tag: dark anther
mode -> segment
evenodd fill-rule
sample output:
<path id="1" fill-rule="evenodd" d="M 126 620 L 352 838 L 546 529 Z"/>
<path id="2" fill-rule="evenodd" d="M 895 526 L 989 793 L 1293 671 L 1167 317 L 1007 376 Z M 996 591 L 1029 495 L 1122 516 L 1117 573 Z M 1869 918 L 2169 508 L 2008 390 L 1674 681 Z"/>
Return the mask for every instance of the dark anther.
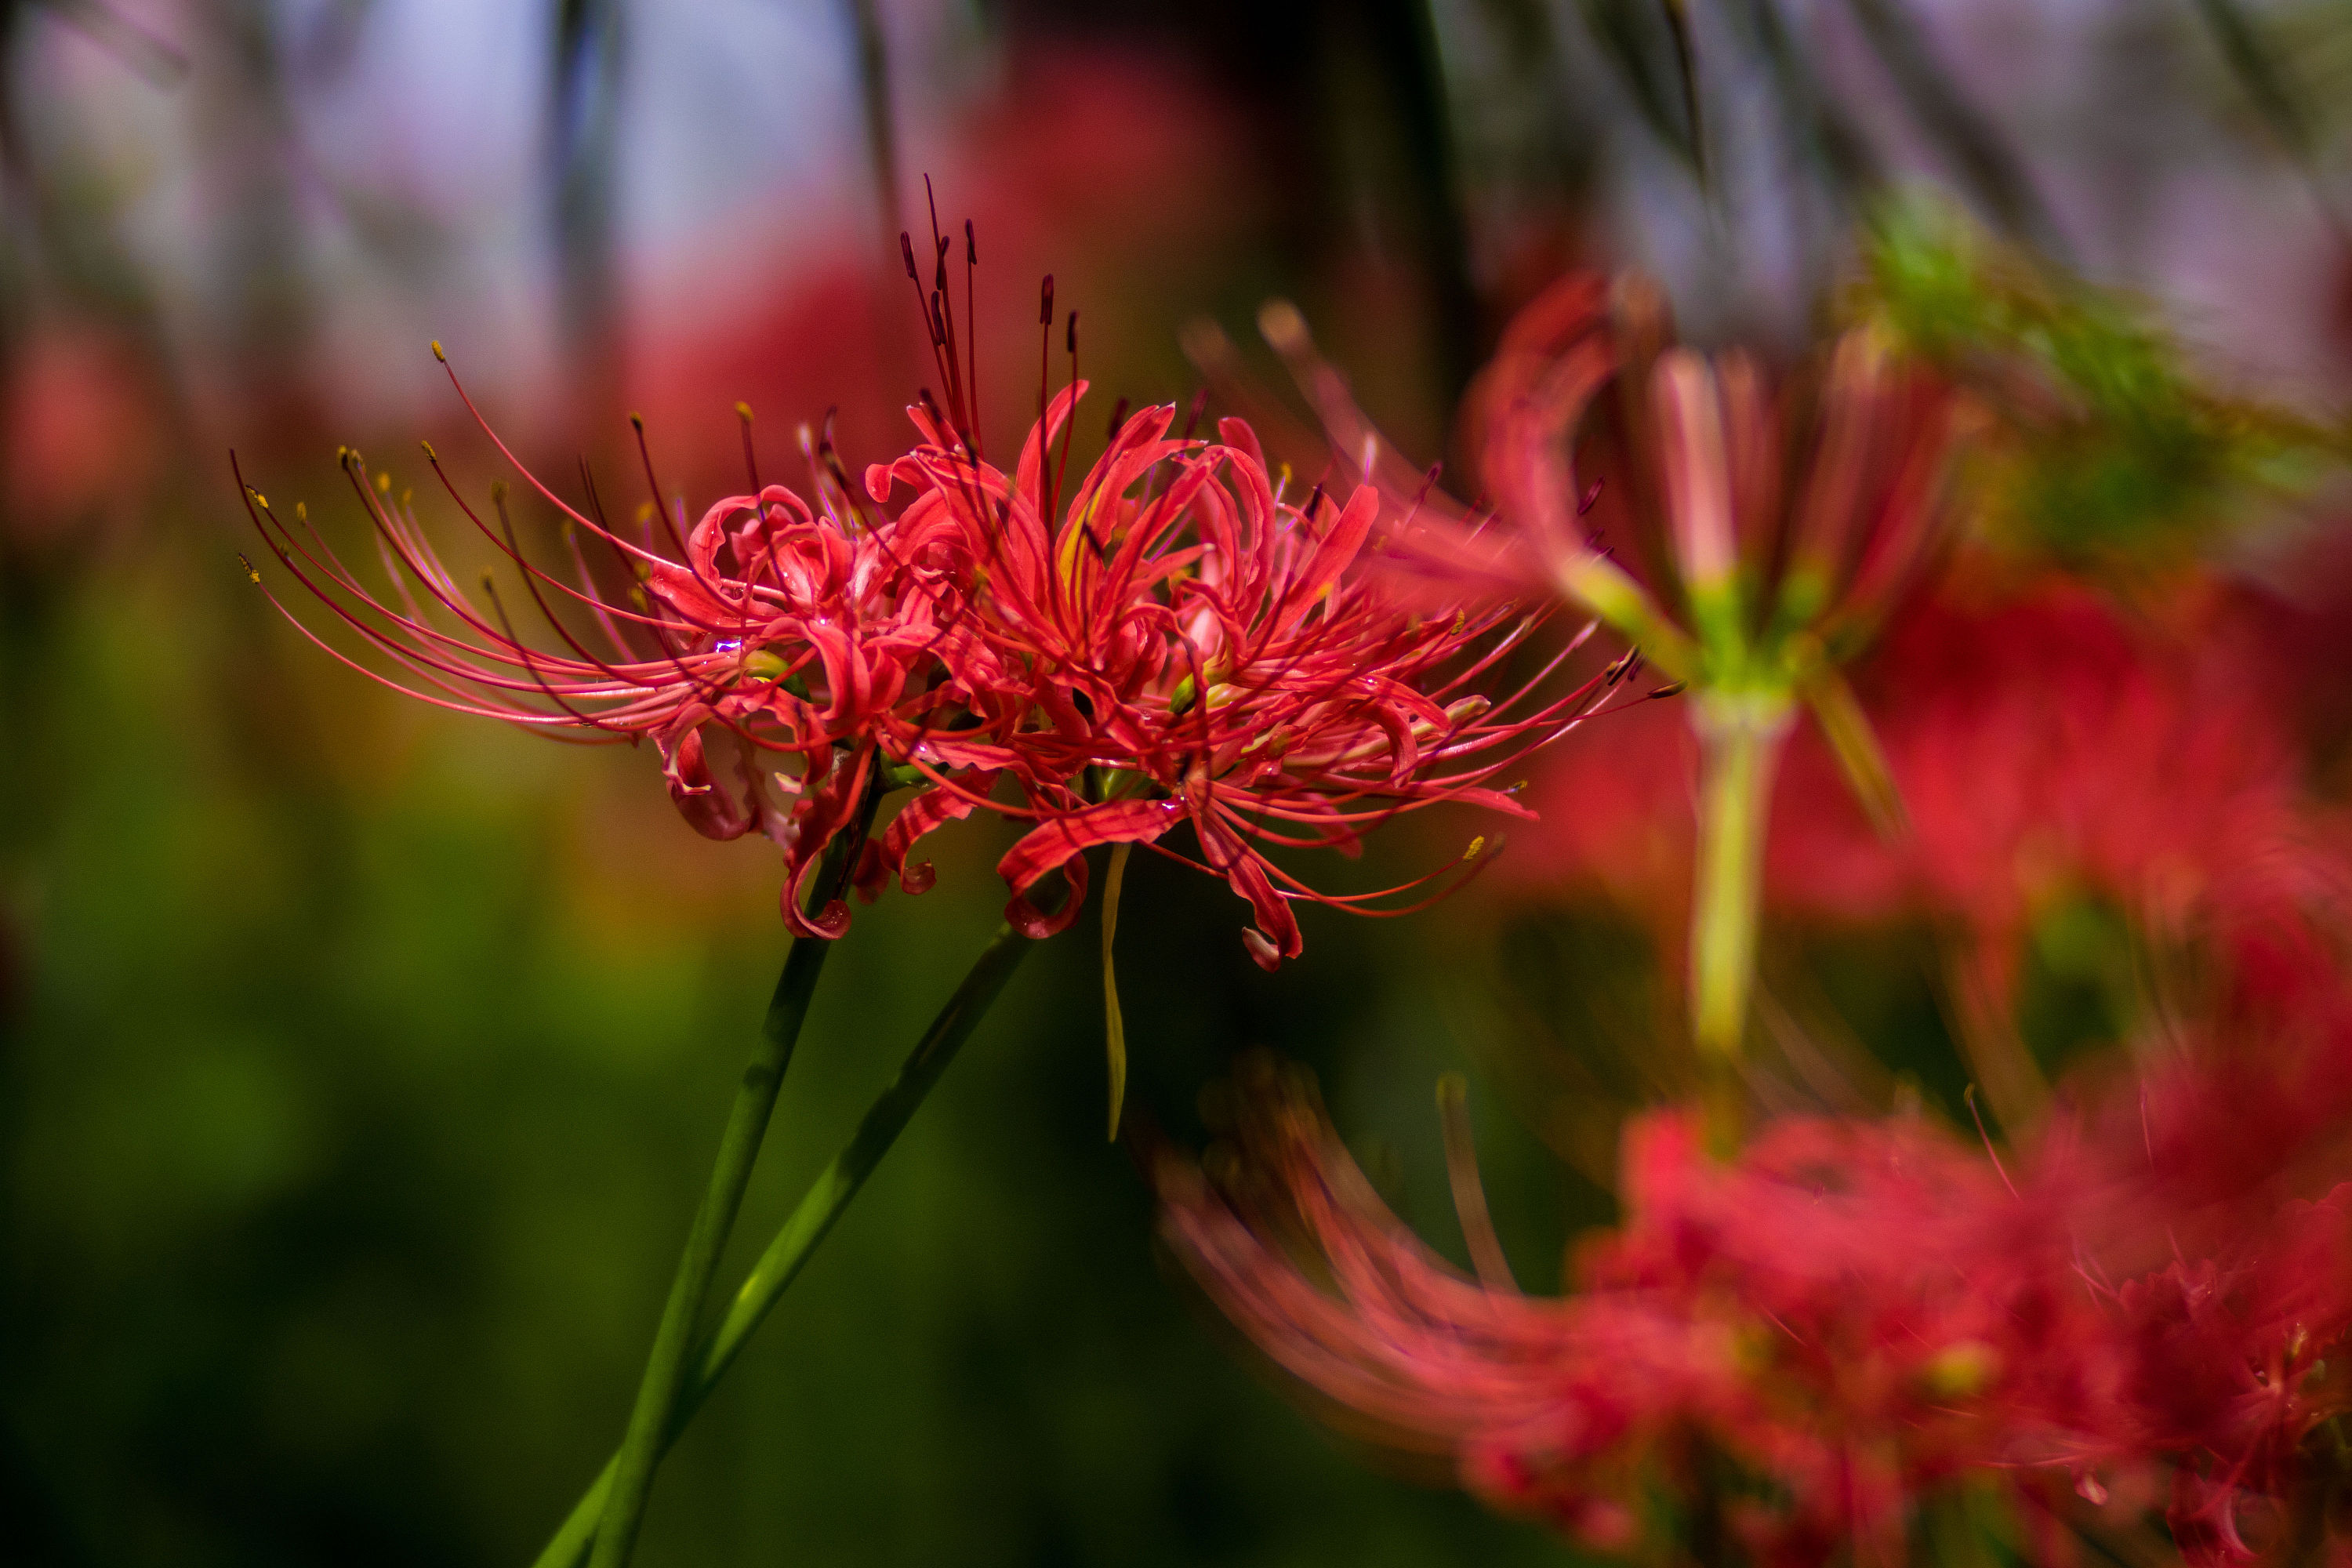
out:
<path id="1" fill-rule="evenodd" d="M 902 230 L 900 237 L 903 259 L 909 279 L 919 283 L 919 276 L 917 269 L 912 251 L 910 233 Z"/>
<path id="2" fill-rule="evenodd" d="M 1182 439 L 1192 440 L 1204 411 L 1209 394 L 1207 386 L 1203 385 L 1196 390 L 1191 404 L 1190 411 L 1183 429 Z"/>
<path id="3" fill-rule="evenodd" d="M 967 266 L 976 266 L 978 262 L 976 242 L 976 235 L 973 222 L 968 218 L 964 226 L 967 243 Z"/>
<path id="4" fill-rule="evenodd" d="M 1054 276 L 1049 273 L 1043 278 L 1041 285 L 1041 306 L 1040 325 L 1049 327 L 1052 320 L 1054 299 Z"/>
<path id="5" fill-rule="evenodd" d="M 1066 351 L 1075 354 L 1078 315 L 1077 310 L 1074 308 L 1068 314 L 1066 322 Z"/>
<path id="6" fill-rule="evenodd" d="M 1122 396 L 1117 400 L 1110 416 L 1107 439 L 1115 441 L 1127 418 L 1129 405 L 1128 398 Z"/>

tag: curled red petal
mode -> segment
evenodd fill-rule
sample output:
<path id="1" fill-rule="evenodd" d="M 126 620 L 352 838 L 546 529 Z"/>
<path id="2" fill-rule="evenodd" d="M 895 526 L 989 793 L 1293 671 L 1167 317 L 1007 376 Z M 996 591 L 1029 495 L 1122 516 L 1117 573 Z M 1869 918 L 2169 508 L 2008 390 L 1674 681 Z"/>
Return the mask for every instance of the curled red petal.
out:
<path id="1" fill-rule="evenodd" d="M 1275 889 L 1261 861 L 1236 832 L 1218 816 L 1213 803 L 1192 815 L 1208 864 L 1225 878 L 1233 890 L 1250 903 L 1258 921 L 1258 929 L 1244 931 L 1244 943 L 1252 959 L 1262 968 L 1273 972 L 1284 958 L 1296 958 L 1303 950 L 1303 937 L 1288 901 Z"/>
<path id="2" fill-rule="evenodd" d="M 987 770 L 971 773 L 956 781 L 959 789 L 929 788 L 902 807 L 887 828 L 881 842 L 879 866 L 881 875 L 898 874 L 904 892 L 920 895 L 936 883 L 936 870 L 929 862 L 908 863 L 908 858 L 918 841 L 945 822 L 966 819 L 998 782 L 1002 771 Z"/>
<path id="3" fill-rule="evenodd" d="M 755 816 L 711 775 L 698 723 L 687 729 L 673 740 L 657 742 L 663 752 L 665 779 L 672 802 L 687 822 L 704 837 L 723 841 L 741 837 L 752 827 Z"/>
<path id="4" fill-rule="evenodd" d="M 1097 805 L 1049 819 L 1017 841 L 1001 860 L 998 869 L 1014 892 L 1007 909 L 1007 920 L 1026 935 L 1045 937 L 1068 927 L 1082 903 L 1087 881 L 1082 851 L 1097 844 L 1150 842 L 1162 836 L 1183 816 L 1181 805 L 1172 800 L 1120 800 Z M 1073 896 L 1057 915 L 1048 916 L 1036 910 L 1025 896 L 1030 889 L 1057 866 L 1063 869 Z"/>
<path id="5" fill-rule="evenodd" d="M 821 863 L 823 852 L 856 813 L 876 760 L 871 746 L 860 752 L 852 766 L 829 765 L 821 780 L 804 781 L 801 799 L 792 814 L 792 841 L 786 851 L 787 877 L 779 901 L 785 923 L 794 935 L 836 939 L 849 929 L 852 915 L 845 900 L 835 896 L 814 914 L 804 913 L 805 883 Z"/>

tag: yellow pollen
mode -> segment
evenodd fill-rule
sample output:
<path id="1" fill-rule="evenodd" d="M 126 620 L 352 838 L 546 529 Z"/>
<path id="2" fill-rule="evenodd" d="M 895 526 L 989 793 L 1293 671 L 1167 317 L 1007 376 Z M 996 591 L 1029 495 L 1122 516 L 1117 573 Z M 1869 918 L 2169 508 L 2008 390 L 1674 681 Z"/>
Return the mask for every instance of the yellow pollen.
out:
<path id="1" fill-rule="evenodd" d="M 380 471 L 376 478 L 376 488 L 380 493 L 388 494 L 391 487 L 391 479 L 388 472 Z"/>
<path id="2" fill-rule="evenodd" d="M 433 353 L 437 362 L 446 363 L 446 356 L 440 342 L 436 340 L 432 340 L 430 345 Z"/>
<path id="3" fill-rule="evenodd" d="M 1484 835 L 1475 837 L 1468 846 L 1463 858 L 1464 862 L 1474 860 L 1482 853 L 1486 841 Z"/>

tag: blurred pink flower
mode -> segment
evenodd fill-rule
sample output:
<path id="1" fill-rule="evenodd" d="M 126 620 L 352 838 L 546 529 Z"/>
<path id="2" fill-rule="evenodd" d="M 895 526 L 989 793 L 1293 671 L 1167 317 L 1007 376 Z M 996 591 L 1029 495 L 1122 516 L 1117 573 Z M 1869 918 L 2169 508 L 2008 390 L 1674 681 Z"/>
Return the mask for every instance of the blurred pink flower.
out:
<path id="1" fill-rule="evenodd" d="M 1412 1237 L 1377 1199 L 1306 1089 L 1255 1068 L 1240 1096 L 1229 1173 L 1217 1184 L 1173 1156 L 1158 1164 L 1165 1234 L 1212 1297 L 1269 1356 L 1379 1441 L 1453 1454 L 1465 1484 L 1499 1507 L 1538 1516 L 1592 1547 L 1658 1550 L 1661 1518 L 1703 1531 L 1711 1516 L 1761 1562 L 1816 1563 L 1847 1552 L 1897 1560 L 1920 1500 L 1964 1474 L 2009 1484 L 2025 1526 L 2047 1531 L 2087 1504 L 2092 1518 L 2111 1492 L 2148 1498 L 2169 1468 L 2175 1534 L 2193 1562 L 2252 1559 L 2247 1532 L 2272 1540 L 2341 1477 L 2306 1439 L 2347 1405 L 2352 1332 L 2352 1187 L 2303 1203 L 2352 1152 L 2352 1031 L 2340 1001 L 2284 1035 L 2163 1065 L 2145 1079 L 2078 1085 L 2079 1102 L 2002 1166 L 1915 1114 L 1879 1121 L 1798 1118 L 1769 1124 L 1734 1162 L 1707 1154 L 1691 1117 L 1654 1113 L 1627 1129 L 1621 1227 L 1580 1249 L 1581 1290 L 1560 1300 L 1524 1297 L 1505 1279 L 1471 1280 Z"/>

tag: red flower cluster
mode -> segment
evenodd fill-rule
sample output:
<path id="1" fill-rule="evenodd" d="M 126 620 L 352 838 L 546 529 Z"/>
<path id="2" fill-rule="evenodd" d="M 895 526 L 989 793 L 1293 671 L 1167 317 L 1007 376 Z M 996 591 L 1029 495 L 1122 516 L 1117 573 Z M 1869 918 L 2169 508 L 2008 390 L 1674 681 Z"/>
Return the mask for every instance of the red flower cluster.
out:
<path id="1" fill-rule="evenodd" d="M 508 558 L 562 646 L 551 651 L 524 642 L 488 578 L 478 598 L 459 587 L 404 505 L 348 451 L 344 464 L 381 540 L 389 593 L 365 586 L 298 512 L 289 526 L 248 486 L 252 518 L 283 566 L 415 681 L 412 686 L 354 666 L 438 705 L 601 740 L 655 741 L 677 808 L 710 837 L 765 832 L 785 855 L 784 918 L 797 933 L 837 936 L 849 919 L 839 900 L 809 916 L 799 906 L 819 854 L 894 786 L 918 791 L 856 866 L 856 884 L 871 897 L 893 875 L 911 892 L 931 881 L 911 853 L 930 829 L 983 808 L 1031 825 L 999 868 L 1013 891 L 1008 917 L 1036 936 L 1066 926 L 1084 896 L 1087 847 L 1139 843 L 1190 862 L 1157 842 L 1180 822 L 1193 826 L 1201 864 L 1252 905 L 1249 952 L 1268 969 L 1301 950 L 1295 899 L 1360 910 L 1393 893 L 1322 895 L 1270 861 L 1266 846 L 1355 847 L 1364 829 L 1399 812 L 1456 799 L 1528 816 L 1486 781 L 1516 754 L 1578 721 L 1603 685 L 1538 699 L 1566 649 L 1499 703 L 1466 689 L 1517 649 L 1543 618 L 1501 609 L 1423 616 L 1357 570 L 1381 507 L 1372 487 L 1286 497 L 1244 423 L 1223 421 L 1218 442 L 1169 435 L 1176 410 L 1154 406 L 1115 425 L 1108 448 L 1064 497 L 1077 381 L 1055 396 L 1009 476 L 987 463 L 973 437 L 951 329 L 934 294 L 932 309 L 954 418 L 926 401 L 910 411 L 923 443 L 866 474 L 868 502 L 854 495 L 829 446 L 810 451 L 814 504 L 778 484 L 718 501 L 691 528 L 658 510 L 670 549 L 625 534 L 529 479 L 565 520 L 566 570 L 548 571 L 526 557 L 499 497 L 496 530 L 449 493 Z M 1028 895 L 1056 867 L 1077 896 L 1048 918 Z M 604 589 L 583 537 L 625 589 Z"/>
<path id="2" fill-rule="evenodd" d="M 1353 847 L 1367 826 L 1438 800 L 1469 800 L 1523 816 L 1525 811 L 1485 782 L 1517 752 L 1581 716 L 1599 682 L 1529 708 L 1528 700 L 1565 653 L 1500 704 L 1464 690 L 1531 631 L 1537 619 L 1499 610 L 1430 617 L 1410 613 L 1355 567 L 1380 510 L 1377 491 L 1360 485 L 1343 506 L 1317 489 L 1292 502 L 1271 479 L 1249 426 L 1225 419 L 1217 443 L 1170 437 L 1174 406 L 1149 407 L 1117 426 L 1108 449 L 1062 504 L 1051 450 L 1086 387 L 1080 381 L 1060 394 L 1008 476 L 926 416 L 927 444 L 867 477 L 877 502 L 911 489 L 901 525 L 954 532 L 970 562 L 969 606 L 944 652 L 981 722 L 950 752 L 913 752 L 912 762 L 963 808 L 978 805 L 1000 775 L 1017 784 L 1025 804 L 994 808 L 1036 824 L 1002 861 L 1017 919 L 1042 932 L 1067 922 L 1036 915 L 1024 895 L 1056 866 L 1083 891 L 1083 849 L 1100 843 L 1152 845 L 1181 821 L 1193 826 L 1203 868 L 1226 879 L 1255 913 L 1247 948 L 1265 968 L 1300 951 L 1292 899 L 1357 909 L 1383 895 L 1321 895 L 1266 859 L 1262 845 Z M 933 757 L 976 770 L 961 782 L 936 773 Z"/>
<path id="3" fill-rule="evenodd" d="M 1707 1154 L 1689 1117 L 1660 1113 L 1627 1130 L 1622 1229 L 1583 1250 L 1581 1292 L 1552 1301 L 1466 1278 L 1413 1237 L 1379 1203 L 1307 1091 L 1262 1077 L 1241 1100 L 1235 1174 L 1217 1186 L 1173 1158 L 1160 1166 L 1165 1234 L 1218 1303 L 1280 1365 L 1401 1447 L 1449 1451 L 1473 1490 L 1604 1550 L 1662 1546 L 1645 1531 L 1727 1532 L 1762 1563 L 1816 1563 L 1850 1550 L 1896 1561 L 1923 1497 L 1964 1475 L 2007 1486 L 2033 1561 L 2066 1560 L 2073 1526 L 2122 1531 L 2171 1472 L 2169 1522 L 2192 1562 L 2251 1561 L 2263 1542 L 2318 1523 L 2346 1471 L 2326 1423 L 2352 1406 L 2352 1186 L 2299 1203 L 2347 1153 L 2341 1129 L 2352 1103 L 2352 1036 L 2337 1023 L 2311 1046 L 2187 1065 L 2088 1099 L 2007 1170 L 1916 1115 L 1879 1121 L 1795 1118 L 1771 1125 L 1732 1163 Z"/>

